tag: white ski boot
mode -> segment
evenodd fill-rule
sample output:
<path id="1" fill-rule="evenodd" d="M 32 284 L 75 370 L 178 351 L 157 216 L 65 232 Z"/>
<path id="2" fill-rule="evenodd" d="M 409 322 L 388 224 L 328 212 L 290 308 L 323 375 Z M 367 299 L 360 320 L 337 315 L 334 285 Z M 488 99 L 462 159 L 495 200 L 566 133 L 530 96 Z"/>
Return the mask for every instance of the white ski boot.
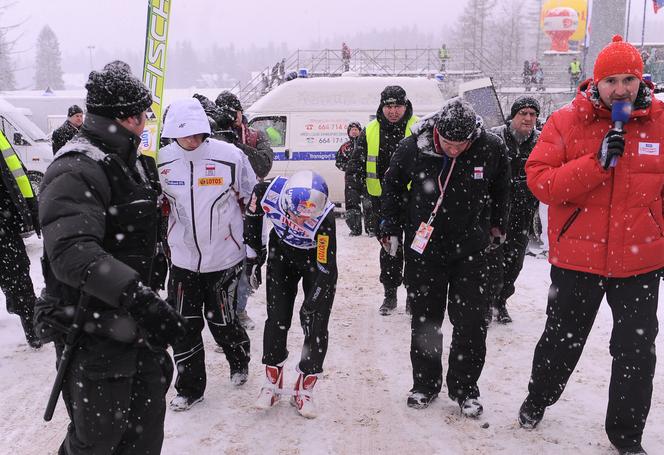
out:
<path id="1" fill-rule="evenodd" d="M 291 398 L 291 404 L 296 407 L 299 414 L 307 418 L 313 418 L 317 417 L 316 407 L 313 401 L 312 392 L 317 381 L 318 375 L 316 374 L 312 374 L 306 375 L 300 372 L 294 388 L 294 394 Z"/>
<path id="2" fill-rule="evenodd" d="M 259 409 L 268 409 L 275 405 L 279 401 L 281 392 L 283 387 L 283 363 L 277 366 L 267 365 L 265 367 L 266 381 L 261 389 L 258 397 L 255 403 L 255 407 Z"/>

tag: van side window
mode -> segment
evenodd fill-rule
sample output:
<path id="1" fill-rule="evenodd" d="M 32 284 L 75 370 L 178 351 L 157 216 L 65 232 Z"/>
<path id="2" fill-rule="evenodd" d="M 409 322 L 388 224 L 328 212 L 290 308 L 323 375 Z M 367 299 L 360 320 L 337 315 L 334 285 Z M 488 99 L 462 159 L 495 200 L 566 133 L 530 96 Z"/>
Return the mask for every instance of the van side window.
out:
<path id="1" fill-rule="evenodd" d="M 269 117 L 259 117 L 251 120 L 249 126 L 265 133 L 269 139 L 272 147 L 282 147 L 285 145 L 286 133 L 286 126 L 287 120 L 285 116 L 271 116 Z"/>
<path id="2" fill-rule="evenodd" d="M 0 128 L 7 139 L 12 145 L 16 146 L 20 146 L 31 145 L 23 139 L 21 134 L 17 131 L 13 124 L 6 119 L 0 115 Z"/>

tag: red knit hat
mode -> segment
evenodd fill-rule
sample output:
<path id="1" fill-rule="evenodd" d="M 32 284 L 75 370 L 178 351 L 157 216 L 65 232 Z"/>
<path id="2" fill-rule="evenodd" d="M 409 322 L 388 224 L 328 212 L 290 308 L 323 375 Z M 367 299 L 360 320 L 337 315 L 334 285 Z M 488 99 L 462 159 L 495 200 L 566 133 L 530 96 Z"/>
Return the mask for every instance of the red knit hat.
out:
<path id="1" fill-rule="evenodd" d="M 614 35 L 611 43 L 604 47 L 598 55 L 594 65 L 594 73 L 593 75 L 595 84 L 606 77 L 617 74 L 631 74 L 640 79 L 642 79 L 644 65 L 639 51 L 632 45 L 623 41 L 622 35 Z"/>

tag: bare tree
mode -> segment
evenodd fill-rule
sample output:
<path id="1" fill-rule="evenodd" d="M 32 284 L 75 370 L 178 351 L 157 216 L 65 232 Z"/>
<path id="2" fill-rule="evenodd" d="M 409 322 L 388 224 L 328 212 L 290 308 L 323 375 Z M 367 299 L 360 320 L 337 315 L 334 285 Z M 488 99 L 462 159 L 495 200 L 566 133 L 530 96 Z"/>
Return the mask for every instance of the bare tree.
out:
<path id="1" fill-rule="evenodd" d="M 0 2 L 0 31 L 0 90 L 12 90 L 16 89 L 15 71 L 15 66 L 13 57 L 15 45 L 18 38 L 11 38 L 10 33 L 17 29 L 20 24 L 12 24 L 8 25 L 4 19 L 7 10 L 17 2 Z"/>
<path id="2" fill-rule="evenodd" d="M 52 29 L 48 25 L 43 27 L 38 37 L 37 42 L 36 70 L 35 75 L 35 88 L 42 89 L 50 88 L 55 90 L 64 89 L 64 82 L 62 77 L 61 56 L 58 39 Z"/>

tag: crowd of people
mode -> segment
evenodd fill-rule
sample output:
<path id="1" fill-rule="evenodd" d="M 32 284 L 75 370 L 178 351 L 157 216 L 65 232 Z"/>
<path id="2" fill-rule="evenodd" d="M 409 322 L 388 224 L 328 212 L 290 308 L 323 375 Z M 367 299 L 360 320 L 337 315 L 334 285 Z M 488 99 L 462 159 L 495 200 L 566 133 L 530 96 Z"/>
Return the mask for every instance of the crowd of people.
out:
<path id="1" fill-rule="evenodd" d="M 248 379 L 250 337 L 241 302 L 262 285 L 264 263 L 267 301 L 263 341 L 264 380 L 255 407 L 267 410 L 288 396 L 301 416 L 315 418 L 314 387 L 320 378 L 330 340 L 328 326 L 337 287 L 337 232 L 327 182 L 313 170 L 267 179 L 274 157 L 265 134 L 247 127 L 240 101 L 230 92 L 222 92 L 214 102 L 200 95 L 172 103 L 165 115 L 162 147 L 156 161 L 137 152 L 152 97 L 147 87 L 118 61 L 88 76 L 85 119 L 77 133 L 59 149 L 47 171 L 37 201 L 20 164 L 1 135 L 1 263 L 15 266 L 12 282 L 0 281 L 9 312 L 19 314 L 28 343 L 35 348 L 54 340 L 58 363 L 70 355 L 61 390 L 70 420 L 59 454 L 160 453 L 167 395 L 174 374 L 176 395 L 170 402 L 171 411 L 186 411 L 203 399 L 206 386 L 205 348 L 201 333 L 205 324 L 229 363 L 231 383 L 240 388 Z M 447 393 L 466 418 L 479 418 L 484 409 L 478 384 L 485 363 L 487 330 L 494 314 L 500 324 L 512 321 L 506 307 L 524 261 L 529 229 L 539 201 L 548 205 L 551 275 L 544 332 L 535 349 L 531 377 L 517 420 L 522 428 L 534 429 L 561 395 L 579 359 L 603 297 L 615 316 L 610 348 L 613 359 L 605 427 L 609 440 L 621 454 L 645 454 L 641 441 L 651 402 L 657 329 L 658 290 L 664 266 L 664 165 L 657 145 L 664 140 L 664 104 L 652 95 L 653 85 L 643 81 L 643 61 L 634 47 L 617 37 L 597 56 L 592 77 L 582 83 L 573 102 L 552 114 L 540 132 L 536 127 L 541 105 L 527 94 L 514 101 L 507 124 L 489 131 L 470 103 L 455 97 L 437 111 L 419 119 L 403 87 L 390 85 L 381 92 L 375 119 L 365 125 L 350 123 L 336 162 L 345 175 L 348 226 L 352 237 L 365 232 L 376 237 L 384 296 L 378 312 L 387 317 L 397 308 L 397 287 L 406 286 L 406 308 L 411 317 L 410 356 L 413 382 L 405 404 L 414 409 L 427 408 L 443 389 L 442 324 L 446 310 L 453 327 L 445 382 Z M 284 387 L 287 341 L 300 281 L 305 296 L 298 312 L 304 339 L 293 388 Z M 19 233 L 42 227 L 44 290 L 37 300 L 30 280 L 27 255 Z M 169 270 L 166 299 L 159 294 L 158 251 L 165 251 Z M 626 125 L 614 125 L 610 112 L 620 101 L 633 106 Z M 272 226 L 266 243 L 263 226 L 267 218 Z M 174 372 L 169 345 L 178 369 Z"/>

